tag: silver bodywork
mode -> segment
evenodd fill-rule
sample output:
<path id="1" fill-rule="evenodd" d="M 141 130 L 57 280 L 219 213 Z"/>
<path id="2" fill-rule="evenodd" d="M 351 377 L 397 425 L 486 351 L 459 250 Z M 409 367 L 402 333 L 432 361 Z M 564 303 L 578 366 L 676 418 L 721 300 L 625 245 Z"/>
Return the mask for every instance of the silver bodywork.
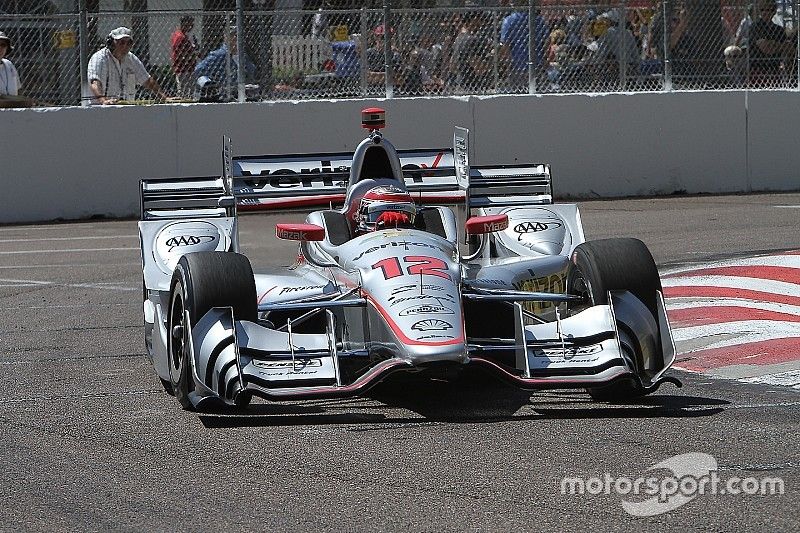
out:
<path id="1" fill-rule="evenodd" d="M 428 373 L 470 365 L 481 366 L 525 389 L 599 386 L 620 379 L 633 379 L 645 389 L 657 387 L 676 356 L 661 294 L 657 296 L 658 317 L 628 291 L 612 291 L 607 305 L 595 305 L 575 314 L 567 311 L 568 303 L 578 298 L 564 293 L 571 253 L 585 239 L 577 205 L 553 203 L 549 169 L 546 165 L 470 168 L 467 131 L 457 128 L 453 150 L 431 150 L 399 153 L 375 131 L 347 159 L 344 154 L 231 158 L 228 144 L 224 176 L 142 181 L 142 219 L 139 223 L 145 288 L 144 313 L 147 348 L 158 376 L 169 382 L 167 319 L 173 269 L 182 254 L 200 251 L 238 252 L 236 207 L 290 207 L 294 201 L 344 202 L 342 210 L 311 211 L 306 221 L 326 229 L 325 240 L 299 243 L 301 261 L 280 272 L 255 275 L 259 319 L 255 321 L 236 320 L 230 307 L 213 307 L 191 327 L 189 349 L 194 389 L 190 399 L 195 406 L 214 401 L 236 404 L 242 395 L 255 395 L 270 399 L 354 396 L 396 371 Z M 426 205 L 422 209 L 434 228 L 387 229 L 336 241 L 329 221 L 344 218 L 361 190 L 386 181 L 403 184 L 424 202 L 434 199 L 460 202 L 457 207 Z M 508 215 L 508 228 L 465 242 L 462 220 L 465 215 Z M 386 156 L 381 178 L 366 176 L 369 160 L 379 148 Z M 502 326 L 493 330 L 487 326 L 500 311 Z M 637 350 L 641 363 L 633 362 Z"/>

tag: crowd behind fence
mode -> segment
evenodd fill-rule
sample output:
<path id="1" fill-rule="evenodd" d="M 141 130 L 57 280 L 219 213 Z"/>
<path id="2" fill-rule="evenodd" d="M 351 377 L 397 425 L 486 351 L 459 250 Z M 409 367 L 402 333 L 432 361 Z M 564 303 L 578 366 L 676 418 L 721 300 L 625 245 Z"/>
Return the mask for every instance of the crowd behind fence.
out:
<path id="1" fill-rule="evenodd" d="M 494 94 L 696 90 L 742 88 L 765 89 L 797 89 L 800 42 L 795 21 L 798 0 L 713 1 L 709 0 L 637 0 L 576 3 L 538 0 L 512 6 L 505 2 L 493 7 L 449 7 L 422 9 L 272 10 L 107 12 L 48 14 L 0 14 L 0 28 L 14 45 L 8 56 L 20 74 L 20 95 L 39 105 L 85 105 L 96 102 L 88 86 L 93 71 L 89 56 L 107 46 L 109 32 L 121 26 L 132 29 L 132 50 L 161 88 L 160 94 L 140 87 L 136 93 L 113 95 L 132 104 L 163 100 L 163 94 L 181 101 L 225 101 Z"/>

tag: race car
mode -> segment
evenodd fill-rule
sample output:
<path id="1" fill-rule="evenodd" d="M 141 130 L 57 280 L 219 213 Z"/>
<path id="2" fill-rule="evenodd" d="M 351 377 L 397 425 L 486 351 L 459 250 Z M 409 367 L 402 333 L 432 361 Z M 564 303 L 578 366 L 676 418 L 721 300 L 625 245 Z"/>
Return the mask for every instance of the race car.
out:
<path id="1" fill-rule="evenodd" d="M 468 130 L 455 127 L 452 150 L 397 150 L 384 136 L 385 112 L 377 107 L 362 111 L 362 125 L 369 133 L 352 154 L 322 154 L 233 157 L 229 138 L 224 140 L 222 176 L 141 180 L 141 235 L 145 345 L 160 380 L 185 409 L 247 406 L 254 396 L 269 400 L 340 398 L 363 394 L 376 384 L 402 373 L 414 379 L 451 378 L 467 367 L 479 367 L 525 390 L 585 388 L 595 400 L 626 401 L 651 393 L 664 382 L 681 383 L 665 374 L 676 357 L 656 265 L 645 244 L 629 237 L 585 242 L 578 205 L 554 203 L 549 165 L 470 166 Z M 315 207 L 302 223 L 277 223 L 276 238 L 298 241 L 297 261 L 290 267 L 258 267 L 256 275 L 248 258 L 238 252 L 237 211 L 249 209 L 279 210 Z"/>

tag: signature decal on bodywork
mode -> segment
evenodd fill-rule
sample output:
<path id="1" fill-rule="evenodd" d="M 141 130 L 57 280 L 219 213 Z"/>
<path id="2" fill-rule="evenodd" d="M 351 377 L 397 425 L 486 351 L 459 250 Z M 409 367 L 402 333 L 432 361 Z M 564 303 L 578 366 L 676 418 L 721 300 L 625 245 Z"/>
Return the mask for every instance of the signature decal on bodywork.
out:
<path id="1" fill-rule="evenodd" d="M 417 340 L 441 339 L 454 339 L 455 337 L 451 335 L 429 334 L 430 335 L 425 335 L 418 338 Z"/>
<path id="2" fill-rule="evenodd" d="M 436 300 L 440 306 L 446 303 L 455 303 L 454 298 L 450 295 L 445 293 L 440 295 L 429 295 L 425 294 L 403 297 L 391 297 L 388 299 L 391 306 L 393 306 L 403 302 L 418 300 L 423 300 L 427 299 Z"/>

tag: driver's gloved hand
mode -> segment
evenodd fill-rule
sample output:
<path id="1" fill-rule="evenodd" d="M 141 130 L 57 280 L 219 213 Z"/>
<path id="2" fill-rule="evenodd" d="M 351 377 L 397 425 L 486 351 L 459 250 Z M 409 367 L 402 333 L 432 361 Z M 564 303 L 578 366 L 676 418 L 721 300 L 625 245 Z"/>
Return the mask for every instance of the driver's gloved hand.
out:
<path id="1" fill-rule="evenodd" d="M 381 214 L 376 221 L 376 229 L 381 229 L 389 227 L 398 227 L 402 225 L 410 225 L 410 219 L 406 213 L 398 212 L 388 211 Z"/>

